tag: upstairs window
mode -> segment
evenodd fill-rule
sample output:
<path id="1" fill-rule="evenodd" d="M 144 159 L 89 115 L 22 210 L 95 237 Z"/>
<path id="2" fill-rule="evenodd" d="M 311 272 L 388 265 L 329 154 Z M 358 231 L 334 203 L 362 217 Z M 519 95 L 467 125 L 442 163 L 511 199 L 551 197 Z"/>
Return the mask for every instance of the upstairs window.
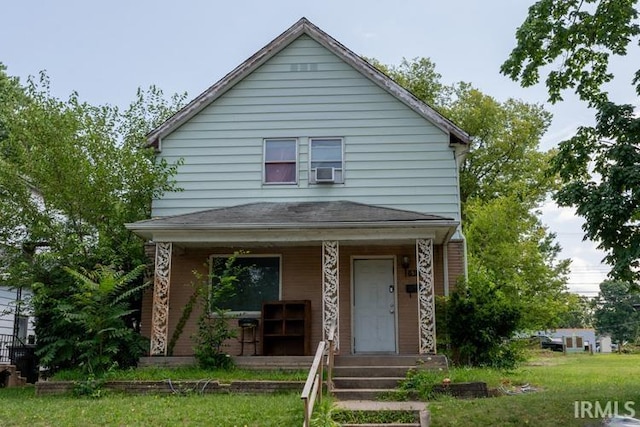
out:
<path id="1" fill-rule="evenodd" d="M 309 182 L 314 183 L 329 182 L 344 183 L 344 178 L 343 142 L 342 138 L 310 138 L 310 177 Z M 329 173 L 329 169 L 333 169 L 333 174 Z M 327 177 L 333 176 L 333 181 Z M 317 171 L 320 167 L 321 171 Z"/>
<path id="2" fill-rule="evenodd" d="M 263 181 L 267 184 L 297 184 L 297 139 L 264 139 L 264 174 Z"/>

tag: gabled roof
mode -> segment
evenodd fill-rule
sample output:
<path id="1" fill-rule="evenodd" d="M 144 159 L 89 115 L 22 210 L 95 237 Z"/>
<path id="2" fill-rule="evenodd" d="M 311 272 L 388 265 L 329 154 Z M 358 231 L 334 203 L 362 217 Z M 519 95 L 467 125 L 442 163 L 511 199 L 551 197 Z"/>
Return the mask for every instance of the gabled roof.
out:
<path id="1" fill-rule="evenodd" d="M 380 87 L 439 128 L 450 135 L 450 142 L 467 144 L 471 141 L 468 134 L 428 105 L 416 97 L 397 83 L 319 28 L 303 17 L 292 26 L 216 83 L 203 92 L 170 118 L 147 135 L 148 144 L 159 149 L 159 141 L 190 119 L 279 52 L 300 36 L 305 34 L 326 48 Z"/>
<path id="2" fill-rule="evenodd" d="M 330 201 L 328 202 L 259 202 L 221 208 L 212 209 L 179 215 L 163 217 L 140 221 L 133 224 L 127 224 L 127 228 L 138 230 L 142 229 L 175 227 L 198 228 L 259 227 L 294 227 L 307 226 L 314 224 L 320 227 L 341 224 L 352 226 L 361 223 L 373 224 L 390 223 L 445 223 L 449 225 L 456 222 L 452 218 L 404 210 L 376 206 L 347 201 Z"/>

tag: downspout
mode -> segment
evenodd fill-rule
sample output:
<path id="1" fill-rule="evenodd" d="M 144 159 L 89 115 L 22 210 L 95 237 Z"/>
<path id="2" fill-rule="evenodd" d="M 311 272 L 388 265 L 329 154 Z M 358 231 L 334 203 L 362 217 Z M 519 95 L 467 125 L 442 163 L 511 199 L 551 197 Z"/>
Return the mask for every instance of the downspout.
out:
<path id="1" fill-rule="evenodd" d="M 454 161 L 456 165 L 456 180 L 458 196 L 458 211 L 460 215 L 460 226 L 459 233 L 462 239 L 463 245 L 463 262 L 464 278 L 466 282 L 468 279 L 468 268 L 467 245 L 466 239 L 462 231 L 462 209 L 461 204 L 460 181 L 460 176 L 459 172 L 463 161 L 466 155 L 471 149 L 466 149 L 458 154 L 458 150 L 456 146 L 453 152 L 454 157 Z"/>
<path id="2" fill-rule="evenodd" d="M 466 282 L 468 279 L 468 274 L 467 245 L 466 238 L 462 234 L 463 240 L 464 259 L 463 263 L 464 267 L 464 276 Z"/>
<path id="3" fill-rule="evenodd" d="M 452 235 L 455 231 L 451 230 L 447 232 L 447 233 L 443 242 L 443 286 L 444 296 L 448 297 L 450 293 L 449 279 L 448 252 L 448 244 Z"/>
<path id="4" fill-rule="evenodd" d="M 22 286 L 16 288 L 16 295 L 14 313 L 13 336 L 13 341 L 12 345 L 14 346 L 16 345 L 15 341 L 16 341 L 18 337 L 19 327 L 19 320 L 21 315 L 22 307 Z"/>

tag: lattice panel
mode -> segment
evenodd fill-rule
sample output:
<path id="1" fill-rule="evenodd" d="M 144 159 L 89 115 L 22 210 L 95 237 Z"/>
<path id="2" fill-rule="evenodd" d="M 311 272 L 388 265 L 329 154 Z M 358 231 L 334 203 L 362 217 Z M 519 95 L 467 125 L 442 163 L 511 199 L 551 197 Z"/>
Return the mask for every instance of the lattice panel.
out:
<path id="1" fill-rule="evenodd" d="M 337 241 L 323 241 L 322 248 L 322 264 L 323 268 L 322 272 L 323 290 L 323 335 L 325 340 L 328 336 L 331 325 L 335 324 L 336 327 L 334 336 L 336 352 L 339 348 L 339 245 Z"/>
<path id="2" fill-rule="evenodd" d="M 171 267 L 172 243 L 157 243 L 156 247 L 155 268 L 152 315 L 152 327 L 150 349 L 150 355 L 167 355 L 169 302 L 170 279 Z"/>
<path id="3" fill-rule="evenodd" d="M 429 239 L 419 239 L 416 242 L 417 258 L 418 302 L 419 324 L 419 350 L 420 354 L 436 354 L 435 321 L 434 283 L 433 274 L 433 242 Z"/>

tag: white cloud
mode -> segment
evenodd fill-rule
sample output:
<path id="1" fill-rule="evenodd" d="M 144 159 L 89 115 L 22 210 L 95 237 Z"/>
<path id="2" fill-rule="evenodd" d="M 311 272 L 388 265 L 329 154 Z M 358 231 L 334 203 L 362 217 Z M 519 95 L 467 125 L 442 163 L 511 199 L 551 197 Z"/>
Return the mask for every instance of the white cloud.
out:
<path id="1" fill-rule="evenodd" d="M 605 278 L 610 268 L 601 262 L 605 254 L 597 248 L 598 243 L 588 240 L 583 240 L 584 233 L 582 229 L 583 219 L 577 216 L 573 208 L 558 207 L 553 201 L 549 201 L 540 208 L 542 222 L 547 225 L 550 231 L 556 233 L 556 241 L 560 244 L 562 249 L 559 259 L 571 259 L 571 269 L 568 286 L 570 291 L 589 296 L 595 296 L 599 290 L 599 285 Z"/>

